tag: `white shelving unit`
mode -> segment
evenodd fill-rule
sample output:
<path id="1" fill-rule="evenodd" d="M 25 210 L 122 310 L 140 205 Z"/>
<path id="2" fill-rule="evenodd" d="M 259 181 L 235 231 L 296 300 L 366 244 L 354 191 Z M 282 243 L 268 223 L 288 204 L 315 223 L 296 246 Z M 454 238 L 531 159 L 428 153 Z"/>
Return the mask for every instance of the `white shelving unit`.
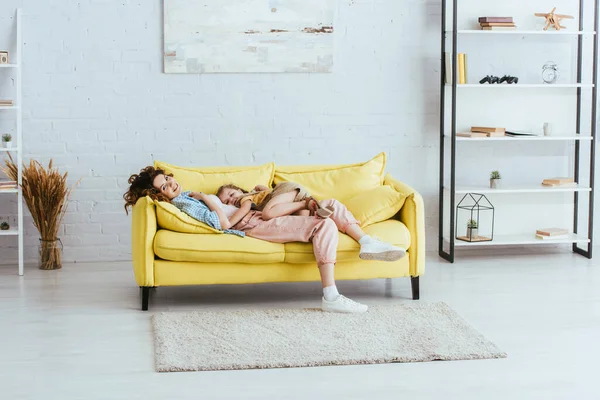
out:
<path id="1" fill-rule="evenodd" d="M 514 0 L 516 24 L 527 29 L 490 31 L 470 28 L 477 24 L 477 15 L 493 15 L 497 8 L 491 3 L 482 4 L 475 0 L 442 0 L 441 64 L 439 226 L 439 256 L 454 263 L 455 248 L 474 247 L 572 244 L 573 251 L 591 259 L 592 253 L 595 149 L 598 64 L 599 0 L 573 0 L 569 14 L 578 14 L 565 30 L 532 30 L 538 23 L 533 16 L 535 5 Z M 498 203 L 488 204 L 501 228 L 490 241 L 469 242 L 458 239 L 466 232 L 458 217 L 461 198 L 469 199 L 477 201 L 493 194 Z M 559 132 L 550 136 L 492 137 L 469 138 L 456 135 L 468 126 L 490 124 L 507 127 L 530 126 L 538 118 L 548 121 L 558 121 Z M 532 67 L 540 68 L 544 61 L 554 60 L 555 55 L 569 73 L 556 84 L 537 83 Z M 481 180 L 497 162 L 511 167 L 512 178 L 521 183 L 503 184 L 500 188 L 492 189 Z M 544 171 L 566 170 L 579 183 L 575 186 L 551 187 L 540 185 Z M 553 220 L 568 224 L 572 231 L 566 238 L 547 240 L 536 238 L 535 229 L 551 226 Z M 479 78 L 491 73 L 500 76 L 500 72 L 521 77 L 518 84 L 479 84 Z M 472 82 L 462 84 L 457 81 L 459 51 L 469 55 L 468 66 Z M 531 164 L 523 160 L 542 155 L 542 159 Z M 508 209 L 516 219 L 506 219 Z M 463 159 L 457 164 L 458 148 Z M 497 219 L 500 208 L 505 219 Z M 539 221 L 549 221 L 549 226 L 542 226 Z"/>
<path id="2" fill-rule="evenodd" d="M 0 196 L 12 196 L 17 195 L 17 229 L 12 229 L 5 231 L 0 231 L 0 236 L 18 236 L 18 274 L 22 276 L 24 272 L 23 263 L 24 254 L 23 243 L 23 198 L 21 189 L 22 177 L 22 113 L 21 104 L 22 106 L 22 13 L 21 9 L 17 9 L 15 27 L 16 31 L 14 47 L 15 51 L 9 55 L 15 64 L 0 64 L 0 80 L 8 79 L 16 75 L 16 82 L 14 94 L 14 106 L 0 106 L 0 118 L 14 118 L 16 121 L 16 142 L 17 146 L 14 148 L 0 148 L 0 153 L 10 153 L 15 156 L 18 167 L 18 179 L 19 189 L 9 190 L 0 190 Z M 6 115 L 11 112 L 13 115 Z"/>

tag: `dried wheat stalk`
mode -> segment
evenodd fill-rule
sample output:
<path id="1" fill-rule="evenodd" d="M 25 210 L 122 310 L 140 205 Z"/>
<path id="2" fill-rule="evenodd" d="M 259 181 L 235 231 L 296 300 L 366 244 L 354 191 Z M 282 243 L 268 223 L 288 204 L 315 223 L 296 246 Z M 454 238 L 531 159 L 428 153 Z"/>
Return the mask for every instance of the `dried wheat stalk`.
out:
<path id="1" fill-rule="evenodd" d="M 47 170 L 38 161 L 30 160 L 29 165 L 23 164 L 21 189 L 28 208 L 32 216 L 34 224 L 40 233 L 40 253 L 41 269 L 57 269 L 62 267 L 61 260 L 61 249 L 57 247 L 58 231 L 66 213 L 68 200 L 74 187 L 78 184 L 80 180 L 70 189 L 67 185 L 67 172 L 62 175 L 53 166 L 53 160 L 50 160 Z M 18 168 L 9 153 L 9 160 L 5 160 L 6 166 L 0 168 L 10 179 L 18 181 Z"/>

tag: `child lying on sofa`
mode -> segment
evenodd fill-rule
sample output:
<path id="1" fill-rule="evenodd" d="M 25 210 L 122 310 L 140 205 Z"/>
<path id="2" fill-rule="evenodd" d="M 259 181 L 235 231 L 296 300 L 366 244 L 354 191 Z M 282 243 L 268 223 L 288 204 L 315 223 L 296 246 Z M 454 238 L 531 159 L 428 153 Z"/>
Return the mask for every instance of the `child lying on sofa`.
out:
<path id="1" fill-rule="evenodd" d="M 366 260 L 396 261 L 405 256 L 406 250 L 381 241 L 368 235 L 361 229 L 357 220 L 342 203 L 333 199 L 321 201 L 321 207 L 330 207 L 332 211 L 330 218 L 325 219 L 308 216 L 289 215 L 306 208 L 307 202 L 303 201 L 287 203 L 280 203 L 277 212 L 286 211 L 287 215 L 265 220 L 261 211 L 251 209 L 252 201 L 244 201 L 234 210 L 229 210 L 227 215 L 222 207 L 209 195 L 202 193 L 184 192 L 173 176 L 167 174 L 162 170 L 150 166 L 141 170 L 139 174 L 132 175 L 129 180 L 130 188 L 124 195 L 126 210 L 135 204 L 140 197 L 149 196 L 155 200 L 172 202 L 176 206 L 191 204 L 191 198 L 205 203 L 212 213 L 217 215 L 216 223 L 220 225 L 220 229 L 232 228 L 251 237 L 277 243 L 302 242 L 311 242 L 322 282 L 323 294 L 321 307 L 323 311 L 349 313 L 367 312 L 368 307 L 339 294 L 335 283 L 334 272 L 338 242 L 338 231 L 347 234 L 360 244 L 359 258 Z"/>

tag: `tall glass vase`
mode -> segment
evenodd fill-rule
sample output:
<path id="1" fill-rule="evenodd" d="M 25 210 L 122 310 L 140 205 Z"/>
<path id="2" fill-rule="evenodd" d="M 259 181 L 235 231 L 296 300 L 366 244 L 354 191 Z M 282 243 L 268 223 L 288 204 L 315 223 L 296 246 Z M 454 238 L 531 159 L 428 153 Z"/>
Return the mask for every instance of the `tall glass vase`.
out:
<path id="1" fill-rule="evenodd" d="M 63 246 L 61 240 L 58 238 L 54 239 L 47 240 L 43 239 L 39 239 L 40 243 L 39 250 L 40 260 L 40 264 L 39 268 L 43 270 L 54 270 L 62 268 L 62 254 Z"/>

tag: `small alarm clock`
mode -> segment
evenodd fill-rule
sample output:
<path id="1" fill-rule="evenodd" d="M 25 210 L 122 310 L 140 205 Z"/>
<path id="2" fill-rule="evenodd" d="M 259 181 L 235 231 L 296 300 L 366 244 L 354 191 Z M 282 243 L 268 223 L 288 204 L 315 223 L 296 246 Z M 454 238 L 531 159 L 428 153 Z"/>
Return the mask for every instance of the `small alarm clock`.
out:
<path id="1" fill-rule="evenodd" d="M 557 65 L 553 62 L 550 61 L 545 64 L 544 64 L 542 72 L 542 78 L 545 83 L 550 84 L 556 83 L 559 77 L 559 73 Z"/>

